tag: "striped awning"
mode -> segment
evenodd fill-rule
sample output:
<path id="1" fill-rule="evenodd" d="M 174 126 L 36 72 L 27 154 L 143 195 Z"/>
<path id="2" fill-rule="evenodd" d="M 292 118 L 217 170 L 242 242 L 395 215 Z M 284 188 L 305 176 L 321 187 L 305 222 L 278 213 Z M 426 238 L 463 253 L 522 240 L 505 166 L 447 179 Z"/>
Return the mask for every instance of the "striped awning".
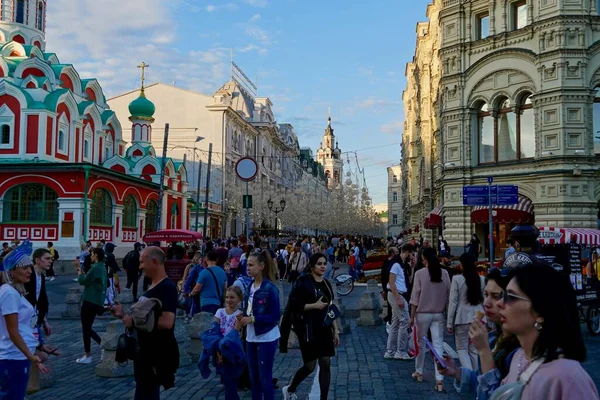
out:
<path id="1" fill-rule="evenodd" d="M 544 227 L 539 227 L 540 234 L 538 238 L 538 241 L 543 244 L 567 244 L 573 241 L 578 244 L 587 245 L 600 245 L 600 230 L 589 228 L 566 228 Z"/>
<path id="2" fill-rule="evenodd" d="M 443 222 L 442 219 L 442 210 L 441 206 L 438 206 L 433 209 L 425 219 L 424 222 L 424 227 L 428 229 L 433 229 L 438 227 L 442 227 Z"/>
<path id="3" fill-rule="evenodd" d="M 534 214 L 533 216 L 534 206 L 530 199 L 524 196 L 520 195 L 518 197 L 518 203 L 513 205 L 495 205 L 492 207 L 493 211 L 493 223 L 534 223 Z M 489 219 L 489 213 L 488 206 L 476 206 L 472 208 L 471 217 L 471 223 L 487 223 Z"/>

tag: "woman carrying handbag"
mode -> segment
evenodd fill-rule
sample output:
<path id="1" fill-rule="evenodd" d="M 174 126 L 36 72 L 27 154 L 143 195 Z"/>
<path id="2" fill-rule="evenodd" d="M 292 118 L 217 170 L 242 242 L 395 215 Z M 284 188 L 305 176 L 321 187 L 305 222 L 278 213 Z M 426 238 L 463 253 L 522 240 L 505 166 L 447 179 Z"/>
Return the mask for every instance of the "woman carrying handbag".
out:
<path id="1" fill-rule="evenodd" d="M 330 364 L 331 357 L 335 356 L 335 349 L 339 344 L 339 332 L 336 326 L 335 319 L 339 314 L 339 310 L 333 305 L 334 293 L 330 283 L 324 277 L 327 266 L 327 257 L 322 253 L 316 253 L 310 257 L 308 267 L 310 272 L 300 277 L 295 284 L 290 295 L 284 318 L 290 320 L 294 330 L 297 335 L 304 364 L 295 374 L 290 384 L 282 389 L 284 400 L 297 400 L 296 389 L 314 370 L 318 361 L 319 371 L 320 399 L 327 400 L 331 377 Z M 280 343 L 283 352 L 287 351 L 287 330 Z M 282 331 L 287 323 L 282 322 Z"/>

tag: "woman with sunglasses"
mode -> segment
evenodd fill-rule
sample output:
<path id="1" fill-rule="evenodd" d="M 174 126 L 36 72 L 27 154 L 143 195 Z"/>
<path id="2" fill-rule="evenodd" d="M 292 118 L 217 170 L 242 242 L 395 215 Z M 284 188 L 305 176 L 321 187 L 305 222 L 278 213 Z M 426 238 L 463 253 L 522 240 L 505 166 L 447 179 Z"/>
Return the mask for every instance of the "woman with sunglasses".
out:
<path id="1" fill-rule="evenodd" d="M 488 400 L 495 389 L 499 387 L 501 381 L 507 374 L 511 359 L 519 344 L 515 336 L 502 331 L 499 303 L 503 298 L 506 288 L 512 276 L 513 269 L 505 267 L 501 268 L 491 268 L 486 278 L 486 284 L 483 294 L 484 300 L 483 305 L 488 321 L 495 324 L 496 328 L 488 333 L 485 325 L 480 322 L 479 317 L 474 321 L 469 329 L 469 337 L 472 344 L 477 350 L 480 359 L 478 371 L 463 367 L 459 368 L 451 357 L 446 356 L 444 360 L 447 368 L 439 370 L 443 375 L 456 378 L 454 385 L 458 393 L 473 393 L 475 398 L 479 400 Z"/>
<path id="2" fill-rule="evenodd" d="M 510 399 L 541 399 L 548 400 L 579 399 L 594 400 L 599 399 L 598 391 L 593 381 L 580 364 L 586 357 L 586 351 L 580 327 L 576 297 L 568 275 L 560 273 L 542 261 L 534 260 L 533 264 L 516 269 L 500 303 L 500 315 L 504 330 L 512 333 L 517 337 L 521 347 L 513 356 L 508 375 L 502 381 L 502 386 L 495 391 L 491 400 Z"/>
<path id="3" fill-rule="evenodd" d="M 304 365 L 296 372 L 290 384 L 282 389 L 284 400 L 297 400 L 296 389 L 314 370 L 318 361 L 319 371 L 320 399 L 327 400 L 331 377 L 330 360 L 335 354 L 335 349 L 339 344 L 339 332 L 334 321 L 328 325 L 324 323 L 327 316 L 327 310 L 334 298 L 334 292 L 330 282 L 323 278 L 327 268 L 327 259 L 324 253 L 316 253 L 309 258 L 308 269 L 310 273 L 300 276 L 296 282 L 290 295 L 284 319 L 290 319 L 294 331 L 297 335 Z M 281 353 L 287 352 L 287 338 L 289 331 L 285 330 L 280 341 Z M 282 331 L 289 325 L 282 321 Z"/>

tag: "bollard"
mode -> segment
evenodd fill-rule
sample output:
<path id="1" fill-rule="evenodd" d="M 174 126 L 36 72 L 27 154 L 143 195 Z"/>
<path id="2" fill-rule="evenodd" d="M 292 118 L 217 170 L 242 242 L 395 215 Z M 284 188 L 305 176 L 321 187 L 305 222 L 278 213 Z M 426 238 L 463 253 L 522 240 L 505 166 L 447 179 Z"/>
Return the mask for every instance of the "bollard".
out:
<path id="1" fill-rule="evenodd" d="M 63 318 L 75 318 L 79 319 L 81 314 L 81 300 L 83 292 L 83 287 L 75 287 L 69 289 L 65 299 L 66 309 L 61 314 Z"/>
<path id="2" fill-rule="evenodd" d="M 55 371 L 52 365 L 49 361 L 45 361 L 43 365 L 49 366 L 50 372 L 46 374 L 41 374 L 37 368 L 31 368 L 29 380 L 27 388 L 27 394 L 32 394 L 40 390 L 52 387 L 57 378 Z"/>
<path id="3" fill-rule="evenodd" d="M 367 281 L 367 292 L 378 293 L 379 293 L 380 289 L 377 281 L 373 279 L 371 279 Z"/>
<path id="4" fill-rule="evenodd" d="M 116 298 L 116 301 L 120 303 L 122 307 L 123 313 L 129 313 L 134 302 L 133 294 L 131 290 L 132 289 L 123 288 Z"/>
<path id="5" fill-rule="evenodd" d="M 189 335 L 187 331 L 186 326 L 183 322 L 183 318 L 177 318 L 175 325 L 175 337 L 178 344 L 179 352 L 180 355 L 179 366 L 182 367 L 192 364 L 192 359 L 188 353 L 189 343 Z"/>
<path id="6" fill-rule="evenodd" d="M 344 305 L 343 304 L 342 298 L 338 297 L 336 298 L 335 298 L 333 303 L 337 306 L 340 311 L 340 315 L 337 319 L 336 324 L 339 330 L 340 334 L 344 334 L 349 333 L 351 329 L 350 324 L 346 319 L 345 314 L 346 309 Z"/>
<path id="7" fill-rule="evenodd" d="M 209 329 L 213 320 L 214 315 L 206 312 L 202 312 L 195 314 L 191 322 L 187 326 L 187 330 L 190 340 L 187 353 L 190 356 L 193 363 L 197 363 L 203 351 L 203 344 L 200 338 L 201 333 Z"/>
<path id="8" fill-rule="evenodd" d="M 361 296 L 359 308 L 360 312 L 359 317 L 357 320 L 357 325 L 362 326 L 374 326 L 382 324 L 382 320 L 379 314 L 381 312 L 380 299 L 380 294 L 368 291 Z"/>
<path id="9" fill-rule="evenodd" d="M 101 362 L 96 367 L 95 371 L 97 376 L 108 378 L 131 376 L 134 374 L 133 367 L 133 361 L 130 360 L 127 364 L 118 364 L 115 359 L 118 340 L 119 336 L 125 332 L 125 327 L 121 320 L 114 320 L 107 323 L 106 331 L 102 336 L 101 347 L 103 351 L 103 357 Z"/>

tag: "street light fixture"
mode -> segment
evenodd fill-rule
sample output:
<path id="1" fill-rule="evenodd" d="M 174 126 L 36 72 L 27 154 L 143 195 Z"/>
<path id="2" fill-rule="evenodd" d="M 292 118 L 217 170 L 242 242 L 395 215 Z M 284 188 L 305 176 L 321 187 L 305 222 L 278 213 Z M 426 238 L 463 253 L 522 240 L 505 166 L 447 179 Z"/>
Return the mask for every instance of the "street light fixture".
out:
<path id="1" fill-rule="evenodd" d="M 279 207 L 277 207 L 273 208 L 274 204 L 274 203 L 270 197 L 267 203 L 267 204 L 269 211 L 275 214 L 275 228 L 276 233 L 275 235 L 277 239 L 278 235 L 278 227 L 277 218 L 278 214 L 284 211 L 286 206 L 286 202 L 284 198 L 281 198 L 281 199 L 279 203 Z"/>

